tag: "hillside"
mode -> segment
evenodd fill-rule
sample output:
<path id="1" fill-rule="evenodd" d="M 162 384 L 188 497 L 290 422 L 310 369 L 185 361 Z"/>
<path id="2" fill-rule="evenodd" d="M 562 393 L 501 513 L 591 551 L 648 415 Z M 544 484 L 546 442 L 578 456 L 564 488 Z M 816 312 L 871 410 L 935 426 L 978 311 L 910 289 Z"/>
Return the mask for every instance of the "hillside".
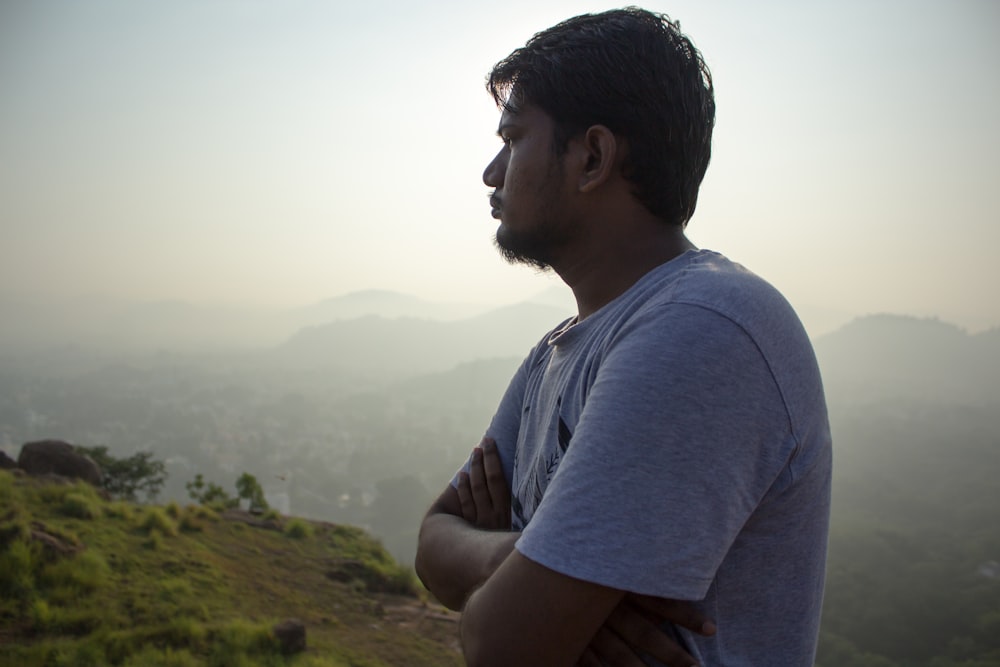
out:
<path id="1" fill-rule="evenodd" d="M 819 337 L 814 343 L 821 368 L 828 400 L 832 406 L 856 405 L 886 400 L 902 400 L 954 405 L 987 405 L 1000 401 L 1000 330 L 995 329 L 976 334 L 969 334 L 957 326 L 936 319 L 884 314 L 858 318 L 833 333 Z"/>
<path id="2" fill-rule="evenodd" d="M 302 329 L 267 356 L 272 361 L 293 367 L 318 368 L 362 369 L 368 372 L 392 371 L 399 376 L 444 371 L 459 363 L 490 357 L 514 356 L 523 357 L 543 336 L 571 314 L 554 306 L 525 302 L 496 309 L 474 317 L 448 322 L 411 318 L 392 319 L 371 315 Z"/>
<path id="3" fill-rule="evenodd" d="M 74 665 L 179 666 L 297 665 L 319 667 L 437 666 L 461 664 L 457 649 L 455 615 L 419 598 L 411 572 L 398 566 L 376 541 L 358 528 L 268 515 L 257 517 L 231 510 L 221 514 L 202 506 L 141 506 L 103 500 L 91 486 L 19 476 L 0 470 L 0 662 L 4 665 Z M 306 626 L 307 650 L 295 655 L 284 656 L 272 628 L 287 619 L 298 619 Z"/>

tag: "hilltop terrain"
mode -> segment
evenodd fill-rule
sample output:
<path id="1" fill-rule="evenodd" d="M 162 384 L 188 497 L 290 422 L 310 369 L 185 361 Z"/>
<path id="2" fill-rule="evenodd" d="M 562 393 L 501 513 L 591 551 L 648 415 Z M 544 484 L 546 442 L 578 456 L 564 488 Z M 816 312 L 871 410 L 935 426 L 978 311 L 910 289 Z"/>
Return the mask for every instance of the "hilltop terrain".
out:
<path id="1" fill-rule="evenodd" d="M 196 666 L 289 665 L 325 667 L 459 666 L 455 615 L 421 598 L 409 569 L 399 567 L 373 538 L 354 527 L 283 517 L 274 513 L 259 518 L 237 510 L 219 513 L 203 506 L 145 506 L 106 501 L 87 483 L 33 478 L 0 470 L 0 664 L 23 667 L 58 665 Z M 295 618 L 306 627 L 306 651 L 285 656 L 273 626 Z"/>

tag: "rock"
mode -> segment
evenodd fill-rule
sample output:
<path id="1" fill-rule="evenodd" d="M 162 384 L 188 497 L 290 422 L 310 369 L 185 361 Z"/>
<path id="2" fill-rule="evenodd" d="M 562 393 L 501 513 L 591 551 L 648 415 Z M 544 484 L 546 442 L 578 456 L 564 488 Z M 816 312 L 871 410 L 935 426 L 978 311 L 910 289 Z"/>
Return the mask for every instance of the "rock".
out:
<path id="1" fill-rule="evenodd" d="M 287 619 L 273 627 L 273 632 L 279 644 L 281 652 L 286 655 L 302 652 L 306 649 L 306 629 L 304 623 L 296 619 Z"/>
<path id="2" fill-rule="evenodd" d="M 4 452 L 0 450 L 0 469 L 10 470 L 17 468 L 17 462 L 12 459 Z"/>
<path id="3" fill-rule="evenodd" d="M 66 556 L 74 554 L 82 550 L 82 545 L 78 544 L 63 536 L 58 535 L 49 528 L 40 522 L 35 521 L 31 523 L 30 539 L 35 542 L 41 544 L 44 550 L 57 555 Z"/>
<path id="4" fill-rule="evenodd" d="M 83 480 L 99 487 L 102 481 L 102 474 L 98 465 L 89 457 L 79 452 L 69 443 L 56 440 L 47 440 L 24 444 L 17 460 L 18 467 L 33 476 L 52 474 Z"/>

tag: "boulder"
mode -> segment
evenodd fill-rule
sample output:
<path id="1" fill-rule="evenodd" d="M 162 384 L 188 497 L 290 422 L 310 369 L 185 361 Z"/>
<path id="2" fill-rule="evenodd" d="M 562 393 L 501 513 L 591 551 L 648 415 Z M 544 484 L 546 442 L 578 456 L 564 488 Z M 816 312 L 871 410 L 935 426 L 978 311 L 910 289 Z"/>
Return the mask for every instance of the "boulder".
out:
<path id="1" fill-rule="evenodd" d="M 17 468 L 17 462 L 12 459 L 4 452 L 0 450 L 0 469 L 8 470 Z"/>
<path id="2" fill-rule="evenodd" d="M 304 623 L 296 619 L 287 619 L 273 627 L 273 632 L 282 653 L 288 655 L 305 651 L 306 647 L 306 629 Z"/>
<path id="3" fill-rule="evenodd" d="M 18 458 L 17 465 L 31 476 L 53 474 L 86 481 L 96 486 L 100 486 L 102 481 L 101 469 L 91 458 L 79 452 L 69 443 L 56 440 L 47 440 L 28 443 L 23 445 Z"/>

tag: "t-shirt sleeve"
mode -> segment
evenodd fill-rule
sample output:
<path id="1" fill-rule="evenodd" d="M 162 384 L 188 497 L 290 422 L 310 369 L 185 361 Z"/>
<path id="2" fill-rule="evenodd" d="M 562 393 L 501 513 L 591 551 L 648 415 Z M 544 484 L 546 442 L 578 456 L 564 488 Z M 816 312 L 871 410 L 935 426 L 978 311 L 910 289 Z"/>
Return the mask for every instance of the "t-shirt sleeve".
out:
<path id="1" fill-rule="evenodd" d="M 608 342 L 567 452 L 516 547 L 527 558 L 567 575 L 627 591 L 681 599 L 701 600 L 742 527 L 777 477 L 793 449 L 788 414 L 765 358 L 743 329 L 724 316 L 698 305 L 674 304 L 656 306 L 634 317 Z"/>

